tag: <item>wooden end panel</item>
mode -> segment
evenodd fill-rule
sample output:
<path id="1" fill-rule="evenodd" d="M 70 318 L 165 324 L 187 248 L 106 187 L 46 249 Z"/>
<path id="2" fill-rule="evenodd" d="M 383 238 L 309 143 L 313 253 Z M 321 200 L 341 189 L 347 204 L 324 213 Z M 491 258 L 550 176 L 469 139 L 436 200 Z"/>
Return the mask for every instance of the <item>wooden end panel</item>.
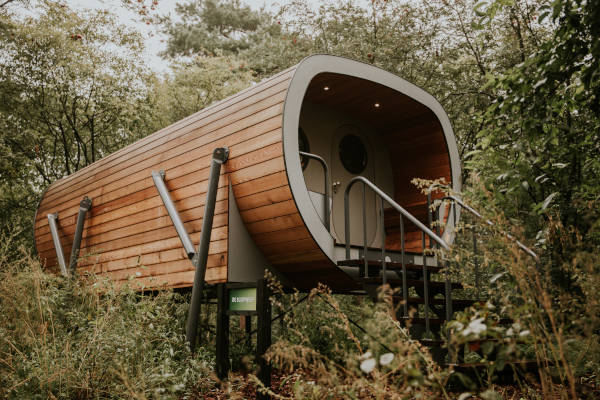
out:
<path id="1" fill-rule="evenodd" d="M 242 218 L 250 234 L 259 248 L 272 264 L 281 254 L 288 254 L 292 251 L 314 251 L 319 249 L 318 245 L 310 235 L 303 223 L 293 198 L 286 174 L 283 159 L 283 149 L 281 145 L 277 150 L 281 163 L 276 166 L 278 170 L 268 169 L 264 166 L 250 170 L 238 171 L 233 171 L 235 164 L 226 165 L 232 183 L 233 191 Z M 262 153 L 266 151 L 262 149 L 255 151 L 255 158 L 263 158 Z M 326 260 L 323 254 L 321 261 Z"/>
<path id="2" fill-rule="evenodd" d="M 336 289 L 354 287 L 352 282 L 343 280 L 347 276 L 338 269 L 321 250 L 305 225 L 293 197 L 283 162 L 278 170 L 259 168 L 251 170 L 229 172 L 234 195 L 242 218 L 251 237 L 270 263 L 290 280 L 297 288 L 308 289 L 313 288 L 320 282 L 327 284 Z M 283 149 L 281 155 L 283 161 Z"/>

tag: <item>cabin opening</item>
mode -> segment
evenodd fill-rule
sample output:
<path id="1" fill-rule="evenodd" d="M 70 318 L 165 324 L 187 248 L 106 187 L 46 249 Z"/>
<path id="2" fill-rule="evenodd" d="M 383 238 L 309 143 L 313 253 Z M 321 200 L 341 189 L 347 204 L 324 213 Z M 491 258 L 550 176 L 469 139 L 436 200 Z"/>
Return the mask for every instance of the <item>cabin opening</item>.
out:
<path id="1" fill-rule="evenodd" d="M 451 171 L 447 145 L 440 122 L 434 112 L 426 106 L 405 94 L 376 82 L 349 75 L 325 72 L 317 74 L 309 83 L 301 105 L 298 130 L 299 151 L 318 155 L 327 163 L 331 178 L 331 196 L 329 200 L 331 216 L 330 233 L 336 244 L 343 245 L 349 240 L 345 237 L 344 192 L 349 181 L 356 176 L 364 176 L 425 224 L 427 219 L 426 198 L 411 181 L 415 177 L 434 179 L 442 177 L 451 183 Z M 325 179 L 323 168 L 316 160 L 301 155 L 300 160 L 304 180 L 313 206 L 324 223 Z M 365 198 L 367 244 L 373 248 L 381 248 L 383 244 L 379 215 L 381 204 L 374 192 L 368 189 Z M 363 200 L 362 185 L 357 185 L 350 193 L 350 245 L 363 246 Z M 399 214 L 384 203 L 385 247 L 389 250 L 399 250 Z M 420 232 L 413 224 L 406 224 L 406 251 L 420 252 L 422 246 Z"/>

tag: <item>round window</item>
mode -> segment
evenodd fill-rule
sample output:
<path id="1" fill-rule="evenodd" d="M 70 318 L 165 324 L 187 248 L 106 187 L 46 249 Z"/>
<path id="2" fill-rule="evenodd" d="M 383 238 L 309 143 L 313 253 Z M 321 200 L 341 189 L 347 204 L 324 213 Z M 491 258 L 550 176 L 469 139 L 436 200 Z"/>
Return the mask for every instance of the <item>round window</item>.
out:
<path id="1" fill-rule="evenodd" d="M 308 153 L 310 152 L 310 148 L 308 140 L 304 131 L 300 126 L 298 132 L 299 151 Z M 308 165 L 309 161 L 309 158 L 305 156 L 301 156 L 300 161 L 301 159 L 301 164 L 302 170 L 305 170 Z"/>
<path id="2" fill-rule="evenodd" d="M 357 135 L 349 134 L 342 138 L 339 145 L 339 154 L 341 162 L 346 170 L 353 174 L 359 174 L 364 171 L 368 161 L 366 148 L 361 140 Z"/>

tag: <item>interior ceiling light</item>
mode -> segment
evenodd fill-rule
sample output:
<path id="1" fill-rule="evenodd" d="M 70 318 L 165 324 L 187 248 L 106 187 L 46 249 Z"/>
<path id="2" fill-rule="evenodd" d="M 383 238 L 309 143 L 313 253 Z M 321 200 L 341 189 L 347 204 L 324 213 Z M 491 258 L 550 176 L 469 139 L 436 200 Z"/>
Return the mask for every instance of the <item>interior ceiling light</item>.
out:
<path id="1" fill-rule="evenodd" d="M 379 108 L 380 107 L 380 103 L 375 103 L 374 106 L 375 108 Z"/>
<path id="2" fill-rule="evenodd" d="M 330 90 L 330 87 L 329 86 L 325 86 L 324 85 L 323 90 L 326 91 Z"/>

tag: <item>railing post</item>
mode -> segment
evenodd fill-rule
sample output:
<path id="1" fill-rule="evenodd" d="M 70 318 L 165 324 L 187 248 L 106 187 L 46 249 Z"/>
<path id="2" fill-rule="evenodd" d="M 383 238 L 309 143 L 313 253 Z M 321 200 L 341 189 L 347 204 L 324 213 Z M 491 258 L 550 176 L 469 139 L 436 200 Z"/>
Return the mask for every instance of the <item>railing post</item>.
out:
<path id="1" fill-rule="evenodd" d="M 405 238 L 404 225 L 403 218 L 404 218 L 402 214 L 400 214 L 400 227 L 401 245 L 402 277 L 402 281 L 403 305 L 404 317 L 408 317 L 408 297 L 407 278 L 407 274 L 405 256 Z"/>
<path id="2" fill-rule="evenodd" d="M 363 184 L 363 249 L 364 267 L 364 271 L 365 277 L 369 277 L 368 260 L 367 232 L 367 226 L 366 203 L 366 184 Z"/>
<path id="3" fill-rule="evenodd" d="M 345 230 L 345 256 L 346 260 L 350 260 L 350 226 L 349 191 L 351 187 L 351 184 L 349 184 L 346 189 L 344 195 L 344 208 Z"/>
<path id="4" fill-rule="evenodd" d="M 319 162 L 323 168 L 324 174 L 324 192 L 325 196 L 324 209 L 324 224 L 329 232 L 330 230 L 330 218 L 331 212 L 330 207 L 331 187 L 329 173 L 329 169 L 325 160 L 321 157 L 317 155 L 310 153 L 300 151 L 299 154 L 306 157 L 313 159 Z"/>
<path id="5" fill-rule="evenodd" d="M 201 303 L 201 299 L 204 287 L 207 259 L 212 229 L 215 206 L 221 167 L 227 160 L 229 155 L 229 151 L 227 147 L 214 149 L 212 160 L 204 214 L 200 241 L 197 252 L 193 260 L 195 271 L 191 302 L 189 310 L 186 331 L 186 338 L 193 353 L 195 349 L 198 330 L 198 320 L 200 312 Z"/>
<path id="6" fill-rule="evenodd" d="M 423 275 L 424 297 L 425 324 L 426 326 L 426 335 L 430 335 L 429 305 L 429 292 L 428 275 L 428 271 L 426 259 L 426 240 L 425 233 L 421 231 L 422 241 L 422 246 L 423 254 L 422 252 L 423 270 Z"/>
<path id="7" fill-rule="evenodd" d="M 384 200 L 380 196 L 380 212 L 381 234 L 381 238 L 382 242 L 381 246 L 382 268 L 382 274 L 383 272 L 382 280 L 384 287 L 387 283 L 387 279 L 386 250 L 386 234 L 385 230 L 384 205 Z"/>
<path id="8" fill-rule="evenodd" d="M 73 245 L 72 244 L 70 259 L 68 271 L 69 274 L 73 274 L 76 270 L 77 260 L 79 256 L 81 242 L 83 233 L 83 229 L 87 212 L 90 210 L 92 204 L 92 200 L 85 196 L 81 202 L 76 223 L 76 228 L 74 236 Z"/>

